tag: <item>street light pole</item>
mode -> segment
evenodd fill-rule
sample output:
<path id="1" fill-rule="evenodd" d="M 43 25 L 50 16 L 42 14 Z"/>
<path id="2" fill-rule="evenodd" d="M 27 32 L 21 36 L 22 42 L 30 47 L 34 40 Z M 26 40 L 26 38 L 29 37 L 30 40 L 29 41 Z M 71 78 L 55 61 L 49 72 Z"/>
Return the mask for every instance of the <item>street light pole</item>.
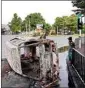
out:
<path id="1" fill-rule="evenodd" d="M 79 12 L 77 12 L 77 17 L 78 21 L 77 19 L 78 23 L 77 21 L 78 25 L 77 23 L 79 34 L 79 48 L 81 48 L 81 28 L 80 30 L 79 25 L 81 17 L 81 13 Z"/>
<path id="2" fill-rule="evenodd" d="M 81 15 L 81 10 L 74 10 L 72 11 L 76 12 L 77 16 L 77 22 L 78 20 L 77 25 L 77 29 L 79 32 L 79 48 L 81 48 L 81 29 L 79 28 L 80 22 L 80 18 L 82 14 Z M 82 18 L 81 21 L 82 23 Z"/>
<path id="3" fill-rule="evenodd" d="M 29 20 L 29 33 L 30 31 L 30 18 Z"/>
<path id="4" fill-rule="evenodd" d="M 79 48 L 81 48 L 81 29 L 77 29 L 79 30 Z"/>
<path id="5" fill-rule="evenodd" d="M 29 33 L 30 31 L 30 20 L 31 16 L 29 16 Z"/>
<path id="6" fill-rule="evenodd" d="M 27 33 L 27 22 L 26 24 L 26 35 Z"/>
<path id="7" fill-rule="evenodd" d="M 58 25 L 57 27 L 57 36 L 58 34 Z"/>

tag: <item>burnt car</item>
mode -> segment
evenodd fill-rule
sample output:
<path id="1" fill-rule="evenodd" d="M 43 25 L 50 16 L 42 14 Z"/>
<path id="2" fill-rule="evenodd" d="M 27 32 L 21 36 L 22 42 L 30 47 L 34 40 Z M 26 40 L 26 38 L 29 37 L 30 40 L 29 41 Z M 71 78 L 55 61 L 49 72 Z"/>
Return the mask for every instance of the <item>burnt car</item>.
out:
<path id="1" fill-rule="evenodd" d="M 48 88 L 48 87 L 53 85 L 54 84 L 58 84 L 59 80 L 58 81 L 59 77 L 59 61 L 58 52 L 57 45 L 53 40 L 47 39 L 41 39 L 33 37 L 16 37 L 18 38 L 11 39 L 11 40 L 6 42 L 7 58 L 7 60 L 11 68 L 17 73 L 23 76 L 39 81 L 40 85 L 44 88 Z"/>

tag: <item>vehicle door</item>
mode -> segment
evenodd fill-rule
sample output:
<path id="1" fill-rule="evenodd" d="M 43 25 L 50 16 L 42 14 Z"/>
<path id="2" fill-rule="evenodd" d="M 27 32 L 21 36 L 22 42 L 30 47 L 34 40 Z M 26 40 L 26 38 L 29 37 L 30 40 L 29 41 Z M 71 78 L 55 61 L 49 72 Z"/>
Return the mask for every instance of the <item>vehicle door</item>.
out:
<path id="1" fill-rule="evenodd" d="M 7 59 L 12 69 L 16 72 L 20 74 L 22 74 L 21 64 L 20 57 L 19 53 L 18 46 L 15 46 L 10 43 L 10 42 L 7 42 L 6 45 L 7 55 Z"/>

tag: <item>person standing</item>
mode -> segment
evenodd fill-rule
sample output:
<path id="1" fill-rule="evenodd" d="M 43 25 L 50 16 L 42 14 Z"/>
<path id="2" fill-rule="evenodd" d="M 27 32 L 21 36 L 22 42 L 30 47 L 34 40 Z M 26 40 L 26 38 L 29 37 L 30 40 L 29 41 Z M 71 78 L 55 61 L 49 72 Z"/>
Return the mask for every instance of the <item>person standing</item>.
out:
<path id="1" fill-rule="evenodd" d="M 68 38 L 69 48 L 68 53 L 69 61 L 72 62 L 72 51 L 74 47 L 75 49 L 75 44 L 72 40 L 72 37 L 70 37 Z"/>

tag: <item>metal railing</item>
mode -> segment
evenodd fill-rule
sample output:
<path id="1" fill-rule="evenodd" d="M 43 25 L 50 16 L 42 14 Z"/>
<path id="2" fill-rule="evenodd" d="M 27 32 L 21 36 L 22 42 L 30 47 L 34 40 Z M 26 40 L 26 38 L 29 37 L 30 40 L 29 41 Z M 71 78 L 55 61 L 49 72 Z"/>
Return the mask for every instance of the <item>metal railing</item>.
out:
<path id="1" fill-rule="evenodd" d="M 73 47 L 72 52 L 72 64 L 75 68 L 77 73 L 79 76 L 79 77 L 84 84 L 85 84 L 85 56 L 75 49 Z"/>

